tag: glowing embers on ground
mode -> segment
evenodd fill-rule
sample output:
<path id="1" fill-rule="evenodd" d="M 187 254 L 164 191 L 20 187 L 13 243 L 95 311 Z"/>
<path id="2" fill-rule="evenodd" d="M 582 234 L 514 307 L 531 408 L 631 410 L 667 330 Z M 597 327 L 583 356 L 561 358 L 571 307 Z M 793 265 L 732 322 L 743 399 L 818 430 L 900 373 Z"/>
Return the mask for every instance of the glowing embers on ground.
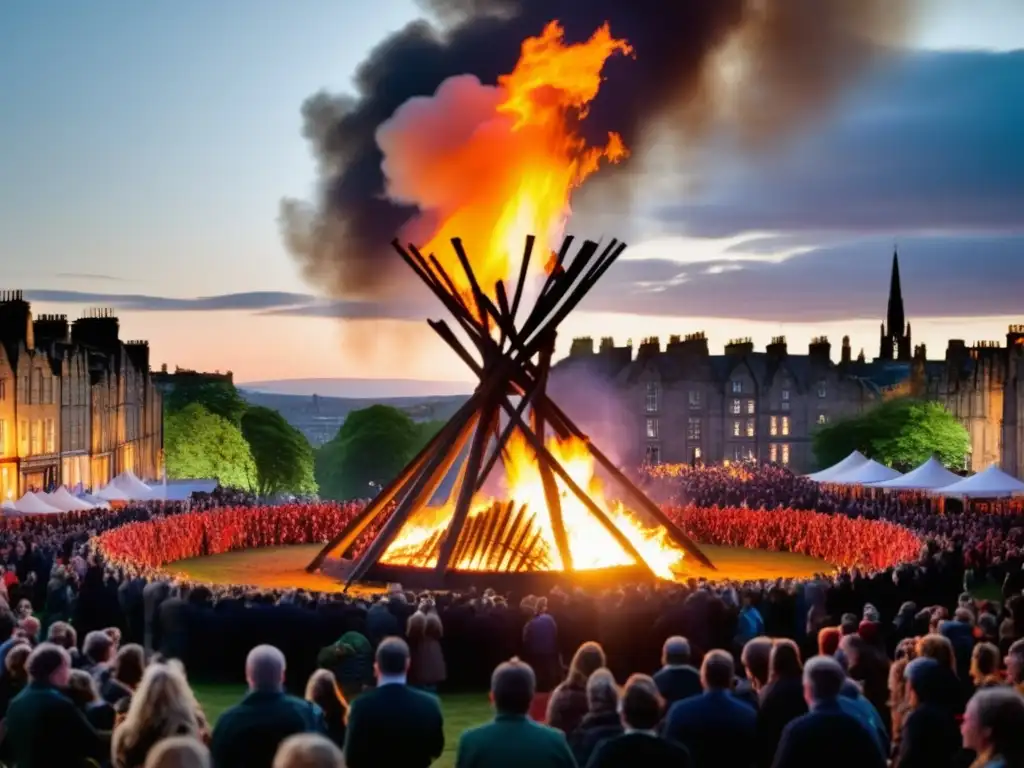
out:
<path id="1" fill-rule="evenodd" d="M 538 461 L 524 439 L 516 435 L 509 440 L 505 462 L 507 501 L 475 499 L 452 555 L 452 568 L 465 571 L 515 572 L 565 570 L 555 539 Z M 633 546 L 656 577 L 672 579 L 681 566 L 685 551 L 672 542 L 665 528 L 645 526 L 619 503 L 606 500 L 585 442 L 572 438 L 561 441 L 554 438 L 547 440 L 547 448 L 579 487 L 585 490 Z M 561 480 L 557 480 L 562 516 L 574 570 L 589 570 L 638 564 Z M 442 506 L 424 508 L 410 516 L 380 560 L 389 565 L 434 568 L 437 564 L 441 546 L 454 514 L 453 502 Z"/>

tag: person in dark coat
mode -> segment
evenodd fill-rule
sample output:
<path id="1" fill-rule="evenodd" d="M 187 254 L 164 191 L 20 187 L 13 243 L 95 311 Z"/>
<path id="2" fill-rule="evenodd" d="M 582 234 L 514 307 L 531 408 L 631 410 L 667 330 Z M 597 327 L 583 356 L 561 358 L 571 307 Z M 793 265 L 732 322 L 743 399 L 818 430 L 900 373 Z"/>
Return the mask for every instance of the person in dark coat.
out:
<path id="1" fill-rule="evenodd" d="M 727 651 L 713 650 L 705 656 L 701 670 L 704 694 L 677 702 L 669 709 L 663 731 L 665 736 L 687 747 L 697 768 L 716 768 L 721 765 L 736 768 L 746 768 L 754 763 L 757 715 L 753 708 L 732 696 L 731 691 L 735 679 L 733 658 Z"/>
<path id="2" fill-rule="evenodd" d="M 808 707 L 805 700 L 800 656 L 798 648 L 792 640 L 776 640 L 771 653 L 769 664 L 769 677 L 767 685 L 761 690 L 757 721 L 757 765 L 761 768 L 770 768 L 784 729 L 792 721 L 808 712 Z"/>
<path id="3" fill-rule="evenodd" d="M 171 590 L 170 583 L 161 580 L 146 584 L 142 590 L 144 622 L 144 647 L 148 655 L 161 648 L 162 638 L 159 623 L 159 609 L 163 602 L 169 597 Z"/>
<path id="4" fill-rule="evenodd" d="M 444 748 L 443 719 L 438 699 L 433 695 L 411 688 L 406 684 L 411 652 L 405 641 L 397 637 L 389 637 L 382 640 L 376 651 L 375 671 L 377 678 L 377 687 L 364 693 L 352 702 L 349 711 L 344 751 L 347 768 L 367 768 L 384 765 L 408 768 L 425 768 L 441 755 Z"/>
<path id="5" fill-rule="evenodd" d="M 636 765 L 648 768 L 691 768 L 694 764 L 688 749 L 683 745 L 661 737 L 656 731 L 663 714 L 663 703 L 653 679 L 645 675 L 634 675 L 626 682 L 622 697 L 622 719 L 626 729 L 624 734 L 602 742 L 586 764 L 586 768 L 631 768 Z"/>
<path id="6" fill-rule="evenodd" d="M 456 758 L 456 768 L 520 768 L 525 765 L 534 768 L 576 768 L 576 764 L 564 734 L 559 730 L 534 722 L 527 715 L 536 692 L 536 678 L 531 666 L 516 659 L 498 665 L 492 676 L 491 696 L 496 716 L 491 723 L 465 731 L 460 738 Z M 376 765 L 399 765 L 392 762 L 380 762 Z"/>
<path id="7" fill-rule="evenodd" d="M 619 714 L 620 699 L 618 690 L 612 673 L 605 667 L 592 672 L 587 682 L 586 693 L 589 709 L 578 726 L 569 736 L 569 742 L 578 766 L 585 766 L 598 745 L 607 739 L 622 735 L 625 729 Z"/>
<path id="8" fill-rule="evenodd" d="M 773 764 L 773 768 L 804 768 L 817 765 L 827 765 L 833 768 L 886 768 L 886 758 L 869 729 L 855 717 L 844 712 L 840 707 L 839 696 L 847 675 L 837 660 L 830 657 L 819 656 L 810 660 L 804 668 L 805 697 L 809 703 L 810 712 L 792 721 L 784 730 Z"/>
<path id="9" fill-rule="evenodd" d="M 555 688 L 548 701 L 546 719 L 547 724 L 562 731 L 568 736 L 572 733 L 588 712 L 587 681 L 593 672 L 606 666 L 606 658 L 603 648 L 597 642 L 587 641 L 579 647 L 573 657 L 566 679 Z"/>
<path id="10" fill-rule="evenodd" d="M 660 693 L 668 708 L 677 701 L 700 695 L 703 691 L 700 679 L 700 672 L 691 665 L 691 649 L 689 641 L 681 636 L 671 636 L 664 642 L 662 653 L 662 667 L 653 677 Z"/>
<path id="11" fill-rule="evenodd" d="M 910 710 L 904 721 L 899 747 L 894 766 L 898 768 L 952 768 L 957 762 L 961 749 L 959 726 L 944 694 L 940 663 L 932 658 L 919 658 L 910 662 L 905 669 Z"/>
<path id="12" fill-rule="evenodd" d="M 250 692 L 240 703 L 224 712 L 217 721 L 211 740 L 211 754 L 217 768 L 271 768 L 277 748 L 287 737 L 297 733 L 322 732 L 324 728 L 323 713 L 316 705 L 284 693 L 285 659 L 280 650 L 270 645 L 260 645 L 250 651 L 246 661 L 246 676 Z"/>
<path id="13" fill-rule="evenodd" d="M 88 759 L 101 760 L 109 752 L 109 735 L 98 732 L 74 703 L 60 692 L 67 686 L 71 670 L 70 658 L 65 650 L 53 644 L 43 642 L 32 652 L 26 665 L 29 678 L 28 686 L 11 701 L 7 712 L 3 741 L 0 745 L 0 758 L 19 768 L 73 768 L 84 765 Z"/>

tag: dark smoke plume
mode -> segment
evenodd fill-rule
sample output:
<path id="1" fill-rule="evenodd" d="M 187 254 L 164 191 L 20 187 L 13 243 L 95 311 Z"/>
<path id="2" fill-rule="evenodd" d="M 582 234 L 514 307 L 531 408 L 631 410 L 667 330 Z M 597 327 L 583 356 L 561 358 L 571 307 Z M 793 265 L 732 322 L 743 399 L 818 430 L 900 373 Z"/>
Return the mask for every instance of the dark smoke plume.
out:
<path id="1" fill-rule="evenodd" d="M 741 147 L 762 148 L 827 107 L 854 76 L 905 35 L 915 14 L 914 0 L 421 0 L 428 19 L 417 21 L 380 43 L 356 71 L 356 96 L 313 95 L 303 106 L 304 130 L 318 163 L 319 189 L 315 202 L 282 201 L 281 222 L 287 246 L 301 264 L 308 279 L 331 295 L 349 298 L 387 297 L 406 292 L 410 277 L 387 245 L 416 211 L 387 199 L 375 132 L 408 98 L 432 95 L 448 77 L 469 73 L 491 86 L 515 66 L 523 39 L 539 34 L 547 22 L 558 19 L 565 28 L 567 41 L 584 41 L 606 20 L 615 36 L 626 39 L 635 49 L 635 58 L 615 57 L 604 68 L 606 79 L 583 127 L 600 142 L 610 130 L 620 133 L 636 159 L 643 156 L 657 126 L 658 147 L 682 156 L 710 134 L 728 133 Z M 627 163 L 590 178 L 578 210 L 610 192 L 627 196 L 637 183 Z"/>

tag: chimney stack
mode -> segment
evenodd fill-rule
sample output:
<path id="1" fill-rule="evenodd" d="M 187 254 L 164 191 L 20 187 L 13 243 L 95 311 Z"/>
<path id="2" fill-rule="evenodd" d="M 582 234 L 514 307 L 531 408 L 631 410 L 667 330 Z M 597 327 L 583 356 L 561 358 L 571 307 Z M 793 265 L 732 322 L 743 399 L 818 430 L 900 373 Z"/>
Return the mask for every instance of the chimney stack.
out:
<path id="1" fill-rule="evenodd" d="M 569 357 L 588 357 L 594 355 L 594 341 L 592 337 L 578 337 L 573 339 L 569 353 Z"/>
<path id="2" fill-rule="evenodd" d="M 680 355 L 687 358 L 707 358 L 709 354 L 708 340 L 703 331 L 699 332 L 691 333 L 681 337 L 677 335 L 671 337 L 667 349 L 668 352 L 674 355 Z"/>
<path id="3" fill-rule="evenodd" d="M 852 358 L 852 353 L 849 336 L 844 336 L 842 340 L 841 355 L 841 365 L 850 365 Z"/>
<path id="4" fill-rule="evenodd" d="M 660 339 L 656 336 L 643 338 L 637 350 L 637 360 L 653 358 L 659 355 L 661 351 Z"/>
<path id="5" fill-rule="evenodd" d="M 751 338 L 746 337 L 744 338 L 738 338 L 729 340 L 725 347 L 725 354 L 732 356 L 743 356 L 753 353 L 753 343 Z"/>
<path id="6" fill-rule="evenodd" d="M 119 321 L 113 310 L 109 308 L 88 309 L 82 317 L 74 321 L 71 331 L 71 338 L 74 343 L 92 347 L 105 351 L 112 351 L 116 349 L 119 343 Z"/>
<path id="7" fill-rule="evenodd" d="M 44 314 L 35 318 L 33 322 L 33 330 L 36 344 L 54 342 L 67 343 L 70 339 L 70 329 L 67 316 L 62 314 Z"/>
<path id="8" fill-rule="evenodd" d="M 768 357 L 776 361 L 780 360 L 786 357 L 788 353 L 787 341 L 785 336 L 774 336 L 766 349 Z"/>
<path id="9" fill-rule="evenodd" d="M 828 365 L 831 361 L 831 344 L 826 336 L 820 336 L 812 339 L 809 345 L 809 356 L 812 362 Z"/>

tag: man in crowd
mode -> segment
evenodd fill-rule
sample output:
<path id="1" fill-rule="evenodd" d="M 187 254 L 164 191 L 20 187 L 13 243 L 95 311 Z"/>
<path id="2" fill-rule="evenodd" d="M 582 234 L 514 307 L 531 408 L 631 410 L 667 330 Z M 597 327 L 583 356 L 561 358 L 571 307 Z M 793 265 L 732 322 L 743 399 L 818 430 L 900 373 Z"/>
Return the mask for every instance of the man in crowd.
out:
<path id="1" fill-rule="evenodd" d="M 772 768 L 799 768 L 826 763 L 833 768 L 886 768 L 886 759 L 868 728 L 855 717 L 848 714 L 840 707 L 840 693 L 847 678 L 843 667 L 832 657 L 821 656 L 810 659 L 804 669 L 804 692 L 810 711 L 792 721 L 784 730 Z"/>
<path id="2" fill-rule="evenodd" d="M 705 656 L 701 670 L 701 679 L 704 691 L 701 695 L 676 702 L 668 712 L 664 732 L 666 736 L 686 746 L 689 750 L 697 768 L 715 768 L 719 766 L 732 766 L 743 768 L 754 763 L 757 715 L 752 707 L 734 697 L 732 693 L 735 678 L 733 658 L 727 651 L 713 650 Z"/>
<path id="3" fill-rule="evenodd" d="M 390 637 L 381 641 L 376 652 L 374 669 L 378 686 L 354 699 L 349 711 L 345 745 L 345 756 L 347 768 L 369 768 L 373 766 L 402 766 L 406 768 L 427 768 L 444 750 L 443 718 L 438 700 L 435 696 L 410 688 L 407 684 L 410 655 L 409 646 L 399 637 Z"/>
<path id="4" fill-rule="evenodd" d="M 88 759 L 99 759 L 109 754 L 109 735 L 98 732 L 92 727 L 82 712 L 61 691 L 67 687 L 71 671 L 71 662 L 66 650 L 50 643 L 42 643 L 31 653 L 26 664 L 29 682 L 26 688 L 11 701 L 4 724 L 5 730 L 0 756 L 10 764 L 22 768 L 52 768 L 81 765 Z"/>
<path id="5" fill-rule="evenodd" d="M 218 720 L 212 734 L 211 753 L 218 768 L 271 768 L 274 755 L 280 743 L 293 734 L 324 731 L 323 713 L 316 705 L 286 694 L 284 690 L 285 670 L 285 658 L 279 649 L 269 645 L 261 645 L 251 649 L 246 662 L 246 676 L 250 693 L 237 705 L 224 712 Z"/>
<path id="6" fill-rule="evenodd" d="M 662 668 L 652 677 L 667 707 L 678 701 L 699 695 L 702 691 L 699 671 L 691 665 L 691 649 L 689 641 L 681 636 L 671 636 L 664 642 L 662 654 Z"/>
<path id="7" fill-rule="evenodd" d="M 460 738 L 456 761 L 457 768 L 518 768 L 525 765 L 534 768 L 575 768 L 575 761 L 564 735 L 561 731 L 537 723 L 526 717 L 536 691 L 536 679 L 532 668 L 526 663 L 514 659 L 498 666 L 492 675 L 491 696 L 495 711 L 495 718 L 491 723 L 465 732 Z"/>

